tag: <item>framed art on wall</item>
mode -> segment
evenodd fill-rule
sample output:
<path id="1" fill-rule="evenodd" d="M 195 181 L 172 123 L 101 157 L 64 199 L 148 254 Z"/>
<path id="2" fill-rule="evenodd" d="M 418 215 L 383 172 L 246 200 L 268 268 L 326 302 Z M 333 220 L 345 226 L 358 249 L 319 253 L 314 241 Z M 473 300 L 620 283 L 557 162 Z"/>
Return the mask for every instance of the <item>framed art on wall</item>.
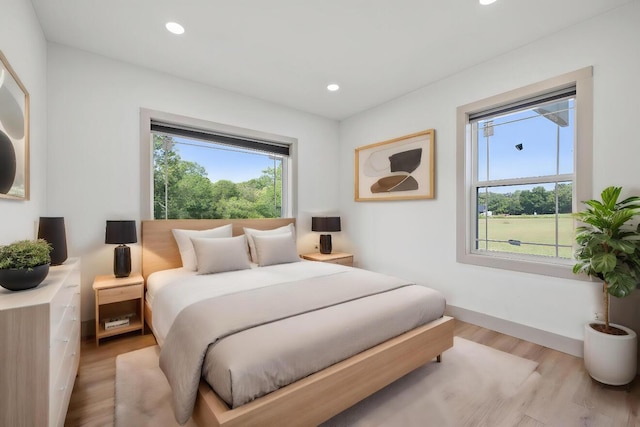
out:
<path id="1" fill-rule="evenodd" d="M 430 129 L 394 139 L 356 148 L 355 153 L 355 201 L 370 201 L 428 199 L 434 198 L 434 161 L 435 129 Z"/>
<path id="2" fill-rule="evenodd" d="M 29 97 L 28 93 L 2 52 L 0 50 L 0 198 L 23 200 L 29 200 Z"/>

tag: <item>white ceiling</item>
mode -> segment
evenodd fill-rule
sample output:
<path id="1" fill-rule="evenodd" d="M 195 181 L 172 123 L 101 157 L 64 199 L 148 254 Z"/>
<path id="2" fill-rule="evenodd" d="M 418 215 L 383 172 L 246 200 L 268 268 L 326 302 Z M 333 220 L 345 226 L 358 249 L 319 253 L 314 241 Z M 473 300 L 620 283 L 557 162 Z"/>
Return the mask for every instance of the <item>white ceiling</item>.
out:
<path id="1" fill-rule="evenodd" d="M 395 98 L 447 76 L 582 21 L 634 0 L 500 0 L 489 6 L 480 6 L 477 0 L 156 0 L 32 0 L 46 37 L 50 41 L 71 46 L 192 80 L 330 118 L 340 120 Z M 168 21 L 180 22 L 187 31 L 181 36 L 171 35 L 163 26 Z M 326 84 L 338 82 L 342 89 L 334 93 L 327 92 Z"/>

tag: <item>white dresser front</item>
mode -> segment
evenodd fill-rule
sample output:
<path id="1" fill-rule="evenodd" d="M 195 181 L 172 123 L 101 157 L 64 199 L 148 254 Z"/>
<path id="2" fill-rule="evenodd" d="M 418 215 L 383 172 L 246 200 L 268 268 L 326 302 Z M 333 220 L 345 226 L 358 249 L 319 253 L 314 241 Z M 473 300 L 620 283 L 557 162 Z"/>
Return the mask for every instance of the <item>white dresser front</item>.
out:
<path id="1" fill-rule="evenodd" d="M 49 384 L 50 399 L 49 406 L 49 425 L 63 427 L 70 398 L 78 368 L 80 353 L 80 268 L 74 268 L 69 273 L 52 302 L 50 312 L 50 361 Z"/>
<path id="2" fill-rule="evenodd" d="M 12 396 L 8 399 L 0 399 L 0 425 L 25 426 L 63 426 L 79 363 L 80 349 L 80 262 L 76 259 L 70 259 L 60 266 L 51 267 L 49 274 L 43 283 L 34 289 L 18 292 L 0 291 L 0 368 L 3 372 L 0 384 L 0 396 Z"/>

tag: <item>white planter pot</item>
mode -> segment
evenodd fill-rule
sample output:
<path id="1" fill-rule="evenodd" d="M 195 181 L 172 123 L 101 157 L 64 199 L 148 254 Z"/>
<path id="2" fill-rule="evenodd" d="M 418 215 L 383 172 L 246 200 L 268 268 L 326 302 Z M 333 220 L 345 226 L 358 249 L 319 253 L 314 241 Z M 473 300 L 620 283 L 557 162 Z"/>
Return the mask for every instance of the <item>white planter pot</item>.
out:
<path id="1" fill-rule="evenodd" d="M 610 385 L 624 385 L 629 383 L 636 377 L 637 363 L 637 335 L 632 329 L 616 324 L 609 324 L 626 331 L 629 335 L 611 335 L 596 331 L 589 324 L 585 324 L 584 349 L 584 360 L 586 368 L 592 378 L 602 383 Z"/>

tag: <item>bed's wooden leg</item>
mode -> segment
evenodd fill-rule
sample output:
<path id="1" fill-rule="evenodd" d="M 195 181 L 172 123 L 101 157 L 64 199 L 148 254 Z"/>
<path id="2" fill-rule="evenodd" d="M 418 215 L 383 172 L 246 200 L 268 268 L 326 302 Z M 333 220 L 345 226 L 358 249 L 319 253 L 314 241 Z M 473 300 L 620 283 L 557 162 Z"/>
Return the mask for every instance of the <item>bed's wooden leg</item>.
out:
<path id="1" fill-rule="evenodd" d="M 442 361 L 442 354 L 438 354 L 440 355 L 437 355 L 436 359 L 437 363 L 441 363 Z"/>

